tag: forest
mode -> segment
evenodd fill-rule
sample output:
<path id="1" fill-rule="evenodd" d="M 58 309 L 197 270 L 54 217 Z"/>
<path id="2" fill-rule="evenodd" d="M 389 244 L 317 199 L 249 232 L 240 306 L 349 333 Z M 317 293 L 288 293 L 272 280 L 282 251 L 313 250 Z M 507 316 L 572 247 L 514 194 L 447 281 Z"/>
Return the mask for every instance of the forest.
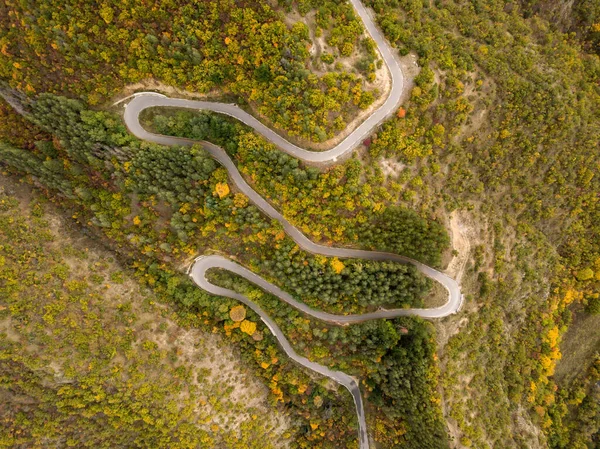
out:
<path id="1" fill-rule="evenodd" d="M 369 151 L 372 158 L 394 157 L 400 160 L 415 160 L 411 175 L 419 174 L 428 190 L 409 199 L 418 209 L 466 210 L 490 227 L 487 247 L 477 246 L 471 271 L 478 305 L 467 328 L 449 341 L 442 364 L 447 365 L 444 392 L 451 420 L 460 429 L 456 434 L 462 445 L 477 447 L 515 447 L 539 444 L 562 448 L 593 444 L 600 415 L 591 408 L 587 427 L 573 426 L 583 402 L 567 402 L 574 386 L 555 383 L 552 374 L 561 357 L 560 340 L 571 322 L 573 304 L 584 305 L 589 313 L 597 309 L 600 253 L 599 200 L 600 183 L 596 173 L 600 163 L 599 77 L 600 61 L 590 50 L 589 33 L 566 35 L 536 14 L 499 1 L 469 3 L 436 1 L 434 5 L 408 1 L 374 0 L 369 3 L 377 13 L 379 24 L 401 53 L 416 52 L 423 69 L 415 81 L 410 103 L 378 132 Z M 521 404 L 529 411 L 526 418 L 543 430 L 543 436 L 527 441 L 513 416 L 522 416 L 514 404 Z M 479 355 L 472 362 L 459 357 L 465 350 Z M 468 373 L 473 376 L 468 386 L 459 379 Z M 574 2 L 582 12 L 586 2 Z M 515 326 L 509 336 L 502 329 Z"/>
<path id="2" fill-rule="evenodd" d="M 251 109 L 291 135 L 314 141 L 325 140 L 343 128 L 356 111 L 369 106 L 376 94 L 359 73 L 329 70 L 322 77 L 309 73 L 304 63 L 311 45 L 307 26 L 300 21 L 288 29 L 280 12 L 261 1 L 236 2 L 232 0 L 218 2 L 189 1 L 151 2 L 145 6 L 134 0 L 124 2 L 108 1 L 99 6 L 94 3 L 71 0 L 58 5 L 51 1 L 3 3 L 0 7 L 0 77 L 22 92 L 30 94 L 48 92 L 80 98 L 91 105 L 103 104 L 127 85 L 143 85 L 148 79 L 156 79 L 167 85 L 194 92 L 241 97 Z M 349 55 L 362 45 L 362 27 L 351 7 L 340 0 L 322 2 L 317 19 L 322 33 L 326 33 L 329 43 L 338 50 L 337 55 Z M 365 57 L 374 64 L 373 55 Z"/>
<path id="3" fill-rule="evenodd" d="M 409 318 L 344 327 L 326 326 L 305 317 L 251 285 L 226 273 L 212 273 L 215 282 L 242 291 L 260 303 L 278 322 L 299 353 L 362 378 L 371 435 L 381 447 L 586 448 L 598 443 L 597 358 L 587 359 L 573 382 L 563 383 L 553 375 L 561 360 L 561 342 L 576 315 L 600 312 L 600 152 L 600 61 L 598 57 L 598 12 L 594 2 L 576 0 L 567 16 L 551 2 L 368 0 L 381 28 L 400 55 L 416 54 L 420 68 L 407 101 L 351 158 L 327 169 L 307 166 L 284 154 L 239 123 L 214 114 L 149 109 L 143 123 L 155 132 L 212 141 L 226 149 L 251 185 L 315 242 L 397 252 L 442 268 L 451 256 L 447 228 L 449 214 L 470 214 L 482 237 L 473 241 L 462 282 L 468 304 L 457 320 L 435 325 Z M 0 101 L 0 159 L 5 170 L 34 185 L 125 260 L 132 274 L 175 312 L 183 324 L 224 335 L 270 390 L 269 399 L 299 423 L 290 439 L 296 447 L 356 447 L 356 424 L 350 397 L 287 362 L 256 316 L 231 301 L 202 293 L 182 273 L 196 254 L 224 252 L 315 308 L 336 312 L 359 312 L 383 306 L 420 306 L 431 285 L 410 267 L 353 260 L 330 260 L 304 253 L 233 186 L 226 173 L 199 146 L 166 148 L 135 139 L 109 104 L 126 86 L 153 78 L 169 86 L 237 102 L 289 136 L 317 142 L 330 138 L 378 94 L 368 86 L 377 62 L 368 40 L 362 40 L 351 5 L 342 1 L 279 1 L 276 7 L 259 2 L 180 2 L 175 0 L 152 7 L 106 1 L 101 7 L 65 2 L 60 9 L 48 2 L 0 4 L 0 91 L 13 105 Z M 323 36 L 334 52 L 320 55 L 325 73 L 310 73 L 311 35 Z M 365 48 L 368 59 L 354 71 L 342 70 L 336 62 Z M 29 375 L 26 363 L 12 360 L 1 376 L 8 380 L 17 367 L 32 387 L 42 382 Z M 285 13 L 315 14 L 316 30 L 302 22 L 287 23 Z M 391 161 L 401 168 L 391 174 L 383 168 Z M 10 309 L 19 318 L 26 312 Z"/>
<path id="4" fill-rule="evenodd" d="M 246 197 L 230 188 L 227 175 L 199 146 L 166 148 L 138 141 L 127 133 L 117 116 L 104 112 L 95 112 L 85 108 L 80 102 L 44 93 L 23 106 L 30 109 L 29 133 L 21 133 L 19 139 L 32 139 L 20 150 L 10 135 L 0 149 L 1 158 L 12 169 L 27 173 L 53 198 L 72 208 L 71 216 L 80 223 L 98 229 L 130 264 L 141 281 L 167 301 L 179 305 L 182 313 L 205 317 L 204 325 L 228 335 L 257 366 L 265 369 L 264 351 L 280 361 L 276 341 L 253 319 L 243 327 L 228 314 L 235 304 L 232 300 L 216 299 L 196 288 L 177 268 L 189 263 L 190 257 L 208 251 L 224 251 L 316 308 L 342 313 L 367 311 L 381 305 L 419 305 L 430 284 L 411 267 L 396 264 L 329 259 L 304 253 L 276 225 L 265 219 Z M 378 429 L 378 440 L 392 444 L 429 441 L 425 447 L 437 447 L 445 441 L 436 400 L 435 377 L 417 374 L 434 370 L 434 350 L 428 324 L 405 318 L 389 324 L 369 323 L 353 326 L 343 331 L 307 319 L 275 299 L 260 302 L 276 320 L 301 353 L 355 373 L 368 382 L 375 411 L 369 418 Z M 389 228 L 389 236 L 398 237 L 398 243 L 414 249 L 414 256 L 438 260 L 449 239 L 439 224 L 425 220 L 413 212 L 381 207 L 374 211 L 369 200 L 361 209 L 366 220 L 349 216 L 346 224 L 366 233 L 378 214 L 388 213 L 404 220 L 409 232 L 398 221 L 398 229 Z M 321 434 L 294 435 L 301 448 L 304 440 L 330 448 L 331 442 L 346 439 L 350 445 L 356 441 L 353 407 L 349 396 L 335 405 L 347 419 L 342 421 L 322 416 L 324 409 L 315 406 L 309 420 L 320 422 Z M 300 371 L 288 365 L 277 364 L 266 372 L 273 397 L 295 410 L 297 420 L 306 415 L 304 398 L 297 388 L 296 374 L 287 382 L 287 370 Z M 413 410 L 410 422 L 398 415 L 394 420 L 385 418 L 400 400 Z M 427 247 L 419 248 L 419 240 L 439 241 L 437 252 Z M 215 120 L 207 129 L 209 134 L 218 136 L 223 123 Z M 324 183 L 329 174 L 311 170 L 316 182 Z M 410 394 L 403 392 L 398 381 L 416 385 Z M 263 145 L 270 155 L 275 151 L 252 134 L 254 145 Z M 264 295 L 254 288 L 251 297 L 258 301 Z M 394 368 L 407 363 L 406 353 L 415 359 L 401 370 Z M 223 145 L 235 151 L 238 139 Z M 350 168 L 334 174 L 340 180 Z M 6 105 L 5 114 L 16 114 Z M 423 398 L 432 405 L 423 409 Z M 294 182 L 292 178 L 282 178 L 282 182 Z M 233 286 L 240 289 L 240 279 Z M 325 392 L 318 395 L 325 401 Z M 332 207 L 327 201 L 322 207 Z"/>

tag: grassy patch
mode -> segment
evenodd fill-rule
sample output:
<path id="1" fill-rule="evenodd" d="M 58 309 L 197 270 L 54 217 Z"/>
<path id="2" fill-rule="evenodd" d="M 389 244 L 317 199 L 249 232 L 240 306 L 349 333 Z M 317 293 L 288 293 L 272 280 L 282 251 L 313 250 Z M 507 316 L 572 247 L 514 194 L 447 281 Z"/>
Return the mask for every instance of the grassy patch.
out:
<path id="1" fill-rule="evenodd" d="M 565 386 L 569 384 L 582 373 L 586 371 L 594 359 L 594 354 L 600 351 L 600 315 L 591 315 L 582 310 L 579 306 L 574 312 L 573 317 L 573 321 L 563 338 L 561 348 L 562 358 L 557 365 L 555 373 L 555 378 L 558 383 Z"/>

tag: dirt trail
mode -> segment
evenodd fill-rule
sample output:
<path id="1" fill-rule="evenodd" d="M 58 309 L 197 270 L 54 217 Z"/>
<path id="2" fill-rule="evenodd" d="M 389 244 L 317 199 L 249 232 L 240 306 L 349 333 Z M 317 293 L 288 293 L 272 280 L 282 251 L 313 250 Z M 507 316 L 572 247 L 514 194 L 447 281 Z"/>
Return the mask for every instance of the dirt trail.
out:
<path id="1" fill-rule="evenodd" d="M 450 219 L 451 243 L 453 250 L 457 251 L 457 255 L 453 257 L 446 270 L 447 274 L 454 278 L 459 282 L 463 276 L 466 265 L 468 261 L 471 249 L 471 239 L 472 229 L 468 224 L 465 216 L 459 212 L 452 212 Z"/>

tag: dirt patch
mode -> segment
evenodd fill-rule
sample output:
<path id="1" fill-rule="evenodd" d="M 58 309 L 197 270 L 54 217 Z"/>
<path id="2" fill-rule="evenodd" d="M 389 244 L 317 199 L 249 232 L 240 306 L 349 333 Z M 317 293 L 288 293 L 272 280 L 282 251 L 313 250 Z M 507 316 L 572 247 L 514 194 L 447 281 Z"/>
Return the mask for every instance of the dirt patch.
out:
<path id="1" fill-rule="evenodd" d="M 15 342 L 20 340 L 20 335 L 15 331 L 13 326 L 12 319 L 9 317 L 0 321 L 0 336 L 9 340 Z M 1 308 L 5 306 L 0 306 Z"/>
<path id="2" fill-rule="evenodd" d="M 319 60 L 324 48 L 324 37 L 322 36 L 316 37 L 316 11 L 312 10 L 303 16 L 295 9 L 290 12 L 283 13 L 283 20 L 290 29 L 295 23 L 299 22 L 303 23 L 307 26 L 311 43 L 309 50 L 310 58 L 309 67 L 312 73 L 320 76 L 328 72 L 323 69 L 325 65 Z"/>
<path id="3" fill-rule="evenodd" d="M 396 58 L 399 63 L 403 73 L 404 77 L 404 90 L 401 99 L 402 103 L 406 102 L 410 97 L 412 89 L 415 85 L 414 81 L 415 77 L 419 74 L 420 68 L 417 63 L 418 57 L 415 53 L 410 53 L 404 56 L 396 55 Z"/>
<path id="4" fill-rule="evenodd" d="M 457 445 L 463 435 L 456 423 L 453 419 L 447 419 L 446 423 L 447 425 L 447 431 L 449 438 L 450 443 L 450 447 L 454 448 L 461 447 Z M 448 415 L 447 414 L 446 410 L 443 410 L 444 415 Z"/>
<path id="5" fill-rule="evenodd" d="M 130 84 L 124 87 L 122 91 L 119 95 L 112 98 L 105 105 L 105 107 L 110 108 L 116 103 L 121 102 L 137 92 L 144 92 L 148 91 L 159 92 L 171 97 L 176 98 L 199 99 L 204 100 L 211 99 L 216 101 L 223 96 L 221 92 L 217 90 L 210 91 L 205 93 L 189 91 L 168 85 L 158 80 L 152 78 L 148 78 L 136 83 Z"/>
<path id="6" fill-rule="evenodd" d="M 462 135 L 470 136 L 477 132 L 486 122 L 487 113 L 487 109 L 482 108 L 472 113 L 469 117 L 470 122 L 464 129 L 461 134 Z"/>
<path id="7" fill-rule="evenodd" d="M 469 320 L 468 316 L 458 316 L 454 315 L 454 316 L 447 318 L 443 321 L 435 321 L 434 325 L 436 329 L 436 339 L 440 354 L 450 338 L 458 333 L 468 324 Z"/>
<path id="8" fill-rule="evenodd" d="M 469 318 L 465 316 L 459 317 L 455 315 L 441 322 L 437 320 L 434 324 L 436 331 L 436 339 L 438 346 L 439 360 L 441 360 L 440 368 L 443 372 L 445 365 L 442 353 L 443 349 L 446 345 L 451 337 L 459 333 L 469 322 Z M 450 447 L 455 448 L 462 447 L 459 442 L 463 435 L 462 431 L 454 419 L 450 417 L 450 407 L 444 396 L 444 391 L 441 385 L 438 389 L 440 395 L 442 412 L 446 422 L 446 427 L 450 443 Z"/>
<path id="9" fill-rule="evenodd" d="M 546 448 L 545 439 L 540 429 L 530 419 L 528 411 L 524 409 L 520 404 L 514 414 L 513 419 L 516 424 L 516 431 L 527 443 L 526 447 L 530 449 L 541 449 Z"/>
<path id="10" fill-rule="evenodd" d="M 448 301 L 448 292 L 441 284 L 437 282 L 433 282 L 431 289 L 427 295 L 423 297 L 424 308 L 434 308 L 442 306 Z"/>
<path id="11" fill-rule="evenodd" d="M 394 159 L 386 159 L 382 158 L 379 160 L 379 164 L 382 170 L 383 174 L 386 178 L 391 178 L 396 179 L 404 169 L 406 165 Z"/>
<path id="12" fill-rule="evenodd" d="M 450 221 L 450 229 L 451 245 L 455 253 L 446 270 L 447 274 L 459 282 L 464 274 L 465 268 L 469 259 L 471 250 L 471 239 L 476 238 L 472 221 L 464 212 L 458 212 L 456 211 L 451 214 Z"/>
<path id="13" fill-rule="evenodd" d="M 474 136 L 479 133 L 483 133 L 487 132 L 486 126 L 489 126 L 489 114 L 490 106 L 486 103 L 486 99 L 494 96 L 495 84 L 488 77 L 482 77 L 480 86 L 477 81 L 472 81 L 466 84 L 463 95 L 473 106 L 473 110 L 456 138 L 469 137 Z M 476 80 L 479 77 L 475 75 Z"/>

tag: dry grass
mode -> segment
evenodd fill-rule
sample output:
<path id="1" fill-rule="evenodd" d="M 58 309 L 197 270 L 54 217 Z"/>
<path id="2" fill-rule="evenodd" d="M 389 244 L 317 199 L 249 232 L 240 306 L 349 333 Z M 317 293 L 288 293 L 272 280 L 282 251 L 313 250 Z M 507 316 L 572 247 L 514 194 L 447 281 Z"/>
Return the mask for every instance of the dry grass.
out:
<path id="1" fill-rule="evenodd" d="M 568 385 L 581 374 L 586 371 L 595 353 L 600 351 L 600 315 L 592 315 L 585 313 L 579 305 L 573 315 L 573 321 L 563 339 L 560 348 L 562 354 L 562 358 L 557 364 L 554 377 L 559 384 Z"/>

